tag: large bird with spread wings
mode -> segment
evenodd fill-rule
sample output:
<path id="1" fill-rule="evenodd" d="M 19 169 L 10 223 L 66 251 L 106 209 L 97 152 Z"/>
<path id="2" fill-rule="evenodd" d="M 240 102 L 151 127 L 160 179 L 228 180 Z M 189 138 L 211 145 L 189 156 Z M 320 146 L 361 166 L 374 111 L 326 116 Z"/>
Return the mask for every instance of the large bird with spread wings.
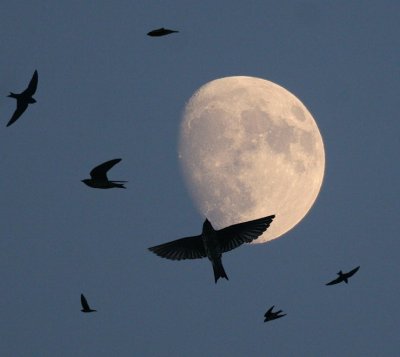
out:
<path id="1" fill-rule="evenodd" d="M 91 178 L 82 180 L 81 181 L 90 187 L 102 189 L 117 188 L 127 188 L 123 185 L 128 181 L 121 181 L 109 180 L 107 176 L 107 172 L 116 164 L 122 160 L 119 158 L 117 159 L 113 159 L 103 163 L 97 166 L 91 170 L 90 174 Z"/>
<path id="2" fill-rule="evenodd" d="M 357 267 L 346 273 L 344 273 L 340 270 L 337 274 L 338 274 L 338 277 L 335 279 L 326 284 L 327 285 L 334 285 L 343 282 L 348 283 L 348 279 L 352 276 L 359 270 L 360 266 Z"/>
<path id="3" fill-rule="evenodd" d="M 271 215 L 266 217 L 229 226 L 220 230 L 215 230 L 207 218 L 203 224 L 202 234 L 183 238 L 149 248 L 149 250 L 161 257 L 173 260 L 195 259 L 208 257 L 212 264 L 216 283 L 220 277 L 229 280 L 222 264 L 222 254 L 236 248 L 245 243 L 249 243 L 256 239 L 264 233 L 273 221 L 275 215 Z"/>
<path id="4" fill-rule="evenodd" d="M 30 104 L 36 103 L 36 100 L 32 97 L 36 91 L 38 83 L 38 73 L 36 69 L 33 75 L 27 88 L 22 92 L 18 94 L 11 92 L 8 96 L 17 100 L 17 107 L 8 123 L 7 122 L 7 127 L 14 123 L 25 111 L 28 107 L 29 103 Z"/>

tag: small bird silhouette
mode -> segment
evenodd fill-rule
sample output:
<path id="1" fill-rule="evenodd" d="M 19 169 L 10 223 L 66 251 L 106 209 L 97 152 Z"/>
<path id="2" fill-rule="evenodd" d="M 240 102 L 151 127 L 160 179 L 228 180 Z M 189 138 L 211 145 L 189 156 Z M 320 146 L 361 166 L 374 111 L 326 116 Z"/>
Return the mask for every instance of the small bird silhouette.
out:
<path id="1" fill-rule="evenodd" d="M 353 275 L 359 270 L 360 266 L 357 267 L 347 273 L 344 273 L 340 270 L 337 274 L 340 276 L 325 285 L 334 285 L 340 283 L 344 281 L 347 285 L 348 281 L 348 277 L 349 278 Z"/>
<path id="2" fill-rule="evenodd" d="M 32 97 L 36 91 L 38 82 L 38 73 L 36 69 L 33 75 L 28 86 L 24 91 L 19 94 L 16 94 L 12 92 L 7 96 L 17 100 L 17 107 L 8 123 L 7 122 L 7 127 L 14 123 L 20 116 L 24 113 L 30 103 L 31 104 L 36 103 L 36 100 Z"/>
<path id="3" fill-rule="evenodd" d="M 286 314 L 279 315 L 282 311 L 283 310 L 276 311 L 278 312 L 273 312 L 274 304 L 264 315 L 265 318 L 264 321 L 265 322 L 280 318 L 286 316 Z"/>
<path id="4" fill-rule="evenodd" d="M 81 296 L 81 303 L 82 307 L 81 311 L 85 313 L 96 312 L 97 312 L 97 310 L 91 309 L 84 295 L 82 293 Z"/>
<path id="5" fill-rule="evenodd" d="M 107 172 L 116 164 L 122 160 L 121 158 L 116 159 L 110 160 L 99 165 L 92 169 L 90 173 L 91 179 L 85 179 L 80 181 L 84 182 L 87 185 L 94 188 L 106 189 L 115 187 L 120 188 L 127 188 L 122 184 L 128 181 L 112 181 L 108 180 L 107 176 Z"/>
<path id="6" fill-rule="evenodd" d="M 159 28 L 151 31 L 146 34 L 149 36 L 154 37 L 158 37 L 167 35 L 173 33 L 178 33 L 179 31 L 172 30 L 163 28 Z"/>
<path id="7" fill-rule="evenodd" d="M 195 259 L 207 257 L 212 263 L 216 284 L 220 277 L 229 280 L 222 264 L 222 254 L 238 247 L 244 243 L 249 243 L 258 238 L 269 227 L 275 216 L 272 215 L 262 218 L 233 225 L 219 230 L 215 230 L 207 218 L 203 224 L 202 234 L 200 235 L 183 238 L 159 245 L 148 248 L 152 252 L 161 257 L 173 260 Z"/>

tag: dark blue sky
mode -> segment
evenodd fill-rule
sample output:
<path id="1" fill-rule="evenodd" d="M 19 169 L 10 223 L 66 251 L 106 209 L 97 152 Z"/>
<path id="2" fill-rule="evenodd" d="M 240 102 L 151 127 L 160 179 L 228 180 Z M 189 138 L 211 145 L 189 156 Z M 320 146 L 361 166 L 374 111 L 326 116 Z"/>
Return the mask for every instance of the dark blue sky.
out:
<path id="1" fill-rule="evenodd" d="M 0 4 L 0 109 L 1 187 L 0 286 L 0 356 L 15 356 L 396 356 L 400 348 L 398 336 L 400 307 L 399 210 L 399 122 L 397 106 L 400 89 L 400 3 L 393 1 L 219 1 L 202 1 L 90 2 L 14 1 Z M 268 244 L 242 247 L 224 255 L 224 265 L 231 280 L 214 283 L 208 260 L 170 262 L 148 252 L 146 247 L 201 232 L 202 215 L 198 213 L 186 190 L 177 157 L 178 131 L 184 106 L 194 91 L 210 80 L 231 75 L 246 75 L 272 80 L 295 94 L 314 115 L 324 139 L 326 154 L 325 180 L 318 200 L 306 218 L 294 230 Z M 94 165 L 116 157 L 124 159 L 110 173 L 110 178 L 130 180 L 126 190 L 94 190 L 81 183 Z M 40 73 L 36 101 L 13 126 L 5 127 L 15 107 L 15 101 L 6 97 L 10 91 L 23 91 L 35 69 Z M 358 265 L 362 267 L 348 285 L 324 286 L 341 269 L 346 271 Z M 263 324 L 263 314 L 272 304 L 288 313 L 285 318 Z M 149 38 L 145 33 L 162 26 L 178 29 L 181 33 L 162 38 Z M 83 292 L 98 313 L 87 315 L 80 313 L 79 293 Z"/>

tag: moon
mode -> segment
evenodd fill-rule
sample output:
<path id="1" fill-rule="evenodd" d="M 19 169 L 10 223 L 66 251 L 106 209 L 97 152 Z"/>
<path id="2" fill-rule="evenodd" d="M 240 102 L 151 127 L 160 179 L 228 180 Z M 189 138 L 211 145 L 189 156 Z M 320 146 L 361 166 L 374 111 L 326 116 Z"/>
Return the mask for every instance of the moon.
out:
<path id="1" fill-rule="evenodd" d="M 277 216 L 266 232 L 254 242 L 258 243 L 267 242 L 283 235 L 297 225 L 309 211 L 318 196 L 323 181 L 325 165 L 325 152 L 322 138 L 315 120 L 302 102 L 286 89 L 270 81 L 259 78 L 243 76 L 233 76 L 214 80 L 200 87 L 189 100 L 185 107 L 180 128 L 179 145 L 179 159 L 188 189 L 200 212 L 207 217 L 216 229 L 273 214 Z"/>

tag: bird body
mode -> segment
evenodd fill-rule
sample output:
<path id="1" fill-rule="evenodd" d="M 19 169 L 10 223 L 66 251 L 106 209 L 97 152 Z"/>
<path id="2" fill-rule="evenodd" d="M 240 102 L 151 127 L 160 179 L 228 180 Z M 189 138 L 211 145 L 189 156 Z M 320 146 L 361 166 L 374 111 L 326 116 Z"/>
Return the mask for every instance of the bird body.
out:
<path id="1" fill-rule="evenodd" d="M 218 240 L 217 234 L 213 227 L 211 223 L 210 223 L 207 218 L 203 224 L 203 228 L 201 237 L 205 252 L 208 258 L 212 263 L 215 280 L 216 283 L 220 277 L 229 280 L 227 275 L 222 264 L 222 252 L 221 247 Z"/>
<path id="2" fill-rule="evenodd" d="M 346 273 L 343 273 L 341 270 L 336 274 L 339 275 L 338 278 L 337 278 L 326 284 L 327 285 L 334 285 L 343 282 L 348 283 L 348 279 L 353 275 L 359 270 L 360 266 L 359 266 Z"/>
<path id="3" fill-rule="evenodd" d="M 146 34 L 149 36 L 154 37 L 158 37 L 167 35 L 173 33 L 178 33 L 179 31 L 174 30 L 166 29 L 162 27 L 163 28 L 156 29 L 151 31 Z"/>
<path id="4" fill-rule="evenodd" d="M 274 307 L 273 305 L 264 315 L 265 318 L 264 321 L 265 322 L 280 318 L 286 316 L 286 314 L 279 315 L 283 311 L 281 310 L 274 312 L 272 311 Z"/>
<path id="5" fill-rule="evenodd" d="M 7 122 L 7 127 L 14 123 L 20 116 L 24 113 L 30 103 L 31 104 L 36 103 L 36 100 L 32 97 L 36 91 L 38 82 L 38 73 L 36 69 L 33 75 L 27 88 L 22 92 L 18 94 L 12 92 L 7 96 L 17 100 L 17 107 L 8 123 Z"/>
<path id="6" fill-rule="evenodd" d="M 94 188 L 104 189 L 115 188 L 126 188 L 123 184 L 123 183 L 128 181 L 117 181 L 103 180 L 89 179 L 85 179 L 81 181 L 83 182 L 88 186 Z"/>
<path id="7" fill-rule="evenodd" d="M 20 100 L 20 101 L 24 99 L 28 104 L 32 104 L 37 102 L 36 101 L 33 97 L 31 97 L 24 95 L 24 92 L 23 92 L 19 94 L 15 94 L 17 93 L 9 92 L 11 93 L 7 96 L 9 97 L 17 99 L 17 101 Z"/>
<path id="8" fill-rule="evenodd" d="M 264 233 L 272 222 L 275 216 L 273 215 L 237 224 L 218 230 L 214 229 L 208 219 L 204 220 L 202 232 L 200 235 L 183 238 L 156 246 L 150 247 L 149 250 L 161 257 L 173 260 L 195 259 L 207 257 L 212 263 L 214 273 L 215 283 L 222 277 L 229 280 L 222 264 L 222 254 L 236 248 L 244 243 L 249 243 L 256 239 Z"/>
<path id="9" fill-rule="evenodd" d="M 84 295 L 82 293 L 81 296 L 81 303 L 82 307 L 81 311 L 85 313 L 96 312 L 97 312 L 97 310 L 91 309 Z"/>
<path id="10" fill-rule="evenodd" d="M 122 160 L 120 159 L 114 159 L 103 163 L 97 166 L 91 170 L 90 174 L 91 178 L 82 180 L 87 186 L 94 188 L 104 189 L 115 188 L 127 188 L 122 184 L 128 181 L 120 181 L 108 180 L 107 176 L 107 172 L 116 164 Z"/>

